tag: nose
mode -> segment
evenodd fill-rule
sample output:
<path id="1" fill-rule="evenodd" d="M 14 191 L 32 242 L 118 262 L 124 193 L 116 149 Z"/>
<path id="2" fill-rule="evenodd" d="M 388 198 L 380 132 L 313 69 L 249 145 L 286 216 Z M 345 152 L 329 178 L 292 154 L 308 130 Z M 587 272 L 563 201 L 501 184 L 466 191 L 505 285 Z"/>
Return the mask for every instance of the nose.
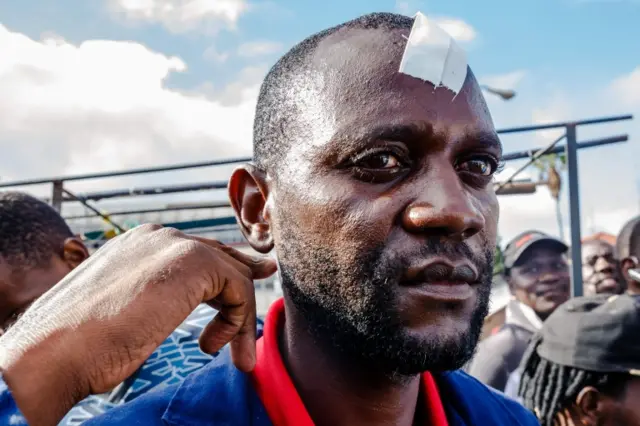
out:
<path id="1" fill-rule="evenodd" d="M 452 172 L 442 171 L 437 179 L 431 179 L 420 188 L 419 195 L 403 212 L 402 221 L 403 226 L 408 232 L 418 234 L 423 233 L 440 236 L 462 241 L 480 232 L 485 227 L 485 220 L 480 210 L 473 204 L 472 195 L 464 188 L 456 172 L 450 167 Z"/>
<path id="2" fill-rule="evenodd" d="M 613 265 L 606 259 L 602 257 L 599 257 L 596 261 L 594 268 L 596 272 L 611 272 L 613 269 Z"/>

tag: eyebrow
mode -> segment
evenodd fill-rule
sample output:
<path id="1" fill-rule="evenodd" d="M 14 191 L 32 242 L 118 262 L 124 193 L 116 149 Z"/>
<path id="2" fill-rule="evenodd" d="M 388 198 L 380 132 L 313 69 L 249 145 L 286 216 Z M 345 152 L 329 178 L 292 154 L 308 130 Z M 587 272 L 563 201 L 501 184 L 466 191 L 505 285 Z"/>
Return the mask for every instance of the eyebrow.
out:
<path id="1" fill-rule="evenodd" d="M 432 139 L 436 140 L 438 137 L 434 132 L 432 124 L 425 122 L 417 122 L 419 123 L 386 125 L 362 130 L 358 132 L 351 130 L 341 133 L 336 134 L 331 140 L 331 145 L 338 147 L 339 151 L 351 151 L 365 148 L 370 145 L 373 141 L 385 140 L 406 142 L 410 143 L 423 141 L 426 139 Z M 501 160 L 503 152 L 503 146 L 496 132 L 481 130 L 466 133 L 463 137 L 455 141 L 455 143 L 460 143 L 476 148 L 488 148 L 495 151 Z"/>

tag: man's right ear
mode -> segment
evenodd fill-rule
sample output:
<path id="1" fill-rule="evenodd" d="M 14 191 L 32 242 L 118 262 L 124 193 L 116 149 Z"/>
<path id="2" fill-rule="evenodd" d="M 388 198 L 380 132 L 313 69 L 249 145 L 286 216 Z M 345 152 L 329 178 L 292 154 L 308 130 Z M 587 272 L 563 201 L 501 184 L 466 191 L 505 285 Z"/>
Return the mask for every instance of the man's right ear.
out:
<path id="1" fill-rule="evenodd" d="M 70 270 L 74 269 L 87 259 L 89 257 L 89 253 L 86 247 L 82 241 L 79 237 L 72 237 L 65 240 L 63 246 L 62 258 L 65 263 L 69 266 Z"/>
<path id="2" fill-rule="evenodd" d="M 270 193 L 266 173 L 251 164 L 246 164 L 234 170 L 229 182 L 228 190 L 230 202 L 234 210 L 237 221 L 243 234 L 253 249 L 264 254 L 269 253 L 274 246 L 270 223 L 271 206 L 268 202 Z"/>
<path id="3" fill-rule="evenodd" d="M 638 259 L 633 256 L 624 258 L 620 261 L 620 265 L 621 271 L 625 280 L 627 284 L 634 284 L 635 280 L 629 275 L 629 269 L 633 269 L 638 267 Z"/>

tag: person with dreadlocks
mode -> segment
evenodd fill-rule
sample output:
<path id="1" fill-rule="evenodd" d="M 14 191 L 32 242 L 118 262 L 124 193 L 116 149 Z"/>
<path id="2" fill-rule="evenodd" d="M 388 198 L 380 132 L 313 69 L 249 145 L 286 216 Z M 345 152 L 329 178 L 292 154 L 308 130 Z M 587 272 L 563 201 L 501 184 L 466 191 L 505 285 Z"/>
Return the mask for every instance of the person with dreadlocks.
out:
<path id="1" fill-rule="evenodd" d="M 532 339 L 521 365 L 522 375 L 520 380 L 519 393 L 521 403 L 536 415 L 542 426 L 584 425 L 589 426 L 640 426 L 640 341 L 637 334 L 640 329 L 640 297 L 628 295 L 601 295 L 572 299 L 560 307 L 548 318 L 540 332 Z"/>

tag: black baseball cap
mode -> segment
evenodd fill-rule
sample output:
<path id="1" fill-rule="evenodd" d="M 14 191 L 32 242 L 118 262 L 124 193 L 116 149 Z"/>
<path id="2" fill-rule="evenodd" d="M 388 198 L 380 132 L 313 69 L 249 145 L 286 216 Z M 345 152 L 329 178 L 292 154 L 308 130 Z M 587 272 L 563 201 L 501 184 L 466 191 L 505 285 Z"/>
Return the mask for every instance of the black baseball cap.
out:
<path id="1" fill-rule="evenodd" d="M 557 249 L 561 253 L 566 253 L 569 247 L 562 241 L 549 235 L 539 231 L 526 231 L 517 236 L 508 243 L 503 252 L 505 268 L 510 269 L 515 265 L 524 253 L 535 246 L 544 244 Z"/>
<path id="2" fill-rule="evenodd" d="M 640 297 L 629 295 L 601 295 L 570 299 L 554 311 L 545 322 L 538 337 L 540 342 L 536 350 L 539 356 L 554 363 L 589 371 L 605 373 L 624 373 L 640 376 L 640 340 L 637 335 L 640 328 Z"/>

